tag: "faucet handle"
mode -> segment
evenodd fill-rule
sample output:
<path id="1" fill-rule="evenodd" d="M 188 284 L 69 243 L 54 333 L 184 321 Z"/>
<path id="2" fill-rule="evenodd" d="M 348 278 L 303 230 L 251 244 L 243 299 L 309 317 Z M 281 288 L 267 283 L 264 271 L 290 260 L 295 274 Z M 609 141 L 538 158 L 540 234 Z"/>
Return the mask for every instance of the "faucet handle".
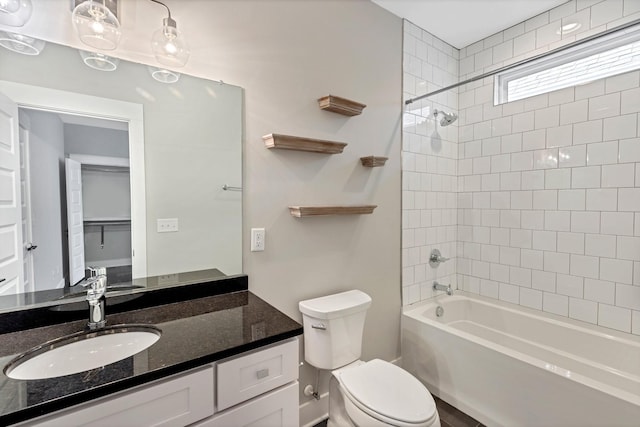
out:
<path id="1" fill-rule="evenodd" d="M 450 258 L 443 257 L 438 249 L 433 249 L 430 254 L 429 263 L 432 268 L 437 268 L 441 262 L 445 262 L 449 260 Z"/>
<path id="2" fill-rule="evenodd" d="M 102 275 L 106 275 L 106 267 L 94 266 L 88 266 L 87 269 L 89 272 L 89 278 L 93 278 Z"/>
<path id="3" fill-rule="evenodd" d="M 90 286 L 87 292 L 87 300 L 90 302 L 99 300 L 106 293 L 107 287 L 107 281 L 105 276 L 101 276 L 91 280 L 88 286 Z"/>
<path id="4" fill-rule="evenodd" d="M 97 276 L 97 267 L 88 266 L 87 269 L 89 272 L 89 277 L 92 278 Z"/>

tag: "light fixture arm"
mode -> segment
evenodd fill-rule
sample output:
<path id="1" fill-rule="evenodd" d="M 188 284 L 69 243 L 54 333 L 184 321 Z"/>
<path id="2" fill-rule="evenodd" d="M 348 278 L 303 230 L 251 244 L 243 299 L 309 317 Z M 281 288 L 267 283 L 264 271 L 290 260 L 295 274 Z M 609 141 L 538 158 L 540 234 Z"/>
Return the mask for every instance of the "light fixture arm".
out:
<path id="1" fill-rule="evenodd" d="M 177 29 L 177 24 L 175 20 L 171 17 L 171 13 L 169 7 L 165 4 L 157 0 L 149 0 L 155 3 L 159 4 L 163 6 L 167 9 L 168 17 L 163 19 L 163 22 L 164 26 L 174 28 L 172 29 Z"/>

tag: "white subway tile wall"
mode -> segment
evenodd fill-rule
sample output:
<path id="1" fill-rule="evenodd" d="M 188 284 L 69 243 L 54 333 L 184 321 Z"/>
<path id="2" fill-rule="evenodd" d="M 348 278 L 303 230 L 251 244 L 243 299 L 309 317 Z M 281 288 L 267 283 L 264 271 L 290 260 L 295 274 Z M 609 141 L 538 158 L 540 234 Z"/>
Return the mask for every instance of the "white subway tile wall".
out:
<path id="1" fill-rule="evenodd" d="M 435 110 L 458 114 L 458 92 L 454 90 L 405 106 L 403 122 L 403 162 L 402 183 L 403 197 L 402 270 L 403 304 L 407 305 L 437 295 L 432 289 L 433 280 L 456 287 L 456 268 L 458 209 L 457 191 L 458 187 L 458 121 L 443 128 L 433 116 Z M 453 84 L 458 81 L 458 50 L 410 23 L 405 21 L 404 28 L 404 100 Z M 480 161 L 464 166 L 480 174 L 491 169 L 490 158 L 481 158 L 482 143 L 467 147 L 471 153 L 476 149 Z M 435 269 L 429 265 L 429 253 L 436 248 L 440 250 L 443 256 L 452 259 Z M 500 176 L 478 177 L 478 186 L 499 190 Z M 470 108 L 465 112 L 471 121 L 483 121 L 483 104 L 476 109 Z M 475 93 L 471 93 L 465 103 L 474 104 L 477 98 Z M 496 147 L 486 147 L 500 152 L 499 139 Z M 489 101 L 491 93 L 484 97 Z"/>
<path id="2" fill-rule="evenodd" d="M 406 106 L 403 124 L 403 301 L 405 305 L 432 297 L 431 283 L 435 279 L 466 291 L 626 332 L 640 335 L 640 71 L 636 71 L 497 106 L 493 105 L 493 78 L 483 79 Z M 640 18 L 639 0 L 578 1 L 574 0 L 458 51 L 410 23 L 405 21 L 404 98 L 408 99 L 636 19 Z M 460 114 L 457 122 L 447 127 L 436 126 L 431 114 L 433 107 Z M 434 270 L 428 265 L 428 252 L 435 247 L 454 260 Z M 557 35 L 560 26 L 575 21 L 582 25 L 575 33 Z M 416 167 L 421 161 L 427 168 Z"/>

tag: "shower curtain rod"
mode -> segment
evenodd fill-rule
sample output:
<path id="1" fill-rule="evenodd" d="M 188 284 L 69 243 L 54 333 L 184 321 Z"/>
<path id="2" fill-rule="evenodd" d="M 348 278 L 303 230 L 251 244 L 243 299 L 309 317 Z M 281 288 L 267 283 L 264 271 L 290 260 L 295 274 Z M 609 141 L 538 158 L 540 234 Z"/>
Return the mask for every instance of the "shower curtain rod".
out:
<path id="1" fill-rule="evenodd" d="M 585 43 L 610 34 L 614 32 L 626 29 L 640 24 L 640 18 L 627 23 L 584 38 L 573 42 L 550 51 L 539 54 L 532 57 L 502 67 L 465 80 L 428 93 L 423 95 L 418 96 L 405 101 L 405 105 L 408 105 L 416 101 L 447 91 L 456 87 L 489 77 L 513 68 L 529 63 Z"/>

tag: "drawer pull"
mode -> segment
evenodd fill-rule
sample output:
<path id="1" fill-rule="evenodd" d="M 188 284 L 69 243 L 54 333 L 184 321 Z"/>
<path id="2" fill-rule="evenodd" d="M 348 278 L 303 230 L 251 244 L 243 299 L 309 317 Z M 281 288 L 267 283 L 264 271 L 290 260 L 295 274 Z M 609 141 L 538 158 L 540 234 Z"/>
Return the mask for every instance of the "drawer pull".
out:
<path id="1" fill-rule="evenodd" d="M 312 328 L 315 329 L 326 330 L 327 328 L 324 324 L 320 323 L 321 324 L 312 324 Z"/>
<path id="2" fill-rule="evenodd" d="M 258 371 L 257 372 L 257 377 L 258 379 L 262 379 L 268 377 L 269 375 L 269 369 L 265 368 Z"/>

